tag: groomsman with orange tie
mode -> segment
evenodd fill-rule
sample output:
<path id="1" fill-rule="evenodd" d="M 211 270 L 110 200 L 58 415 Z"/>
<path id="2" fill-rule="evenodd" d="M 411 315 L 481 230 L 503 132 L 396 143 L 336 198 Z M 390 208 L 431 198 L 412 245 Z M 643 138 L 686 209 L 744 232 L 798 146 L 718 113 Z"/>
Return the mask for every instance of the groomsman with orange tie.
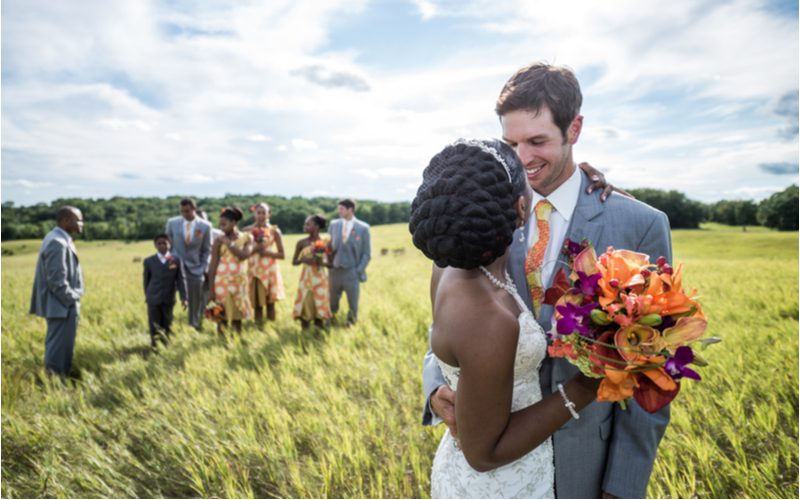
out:
<path id="1" fill-rule="evenodd" d="M 333 252 L 332 265 L 329 275 L 331 310 L 335 318 L 338 311 L 342 292 L 346 292 L 349 308 L 347 319 L 347 325 L 352 325 L 357 321 L 360 287 L 360 283 L 367 280 L 366 269 L 371 257 L 371 249 L 369 225 L 355 217 L 355 200 L 346 198 L 339 201 L 337 207 L 340 218 L 333 220 L 329 227 L 330 245 Z"/>
<path id="2" fill-rule="evenodd" d="M 188 323 L 199 332 L 201 328 L 203 311 L 205 306 L 203 289 L 204 275 L 211 251 L 211 232 L 212 228 L 209 223 L 197 216 L 197 206 L 194 200 L 190 198 L 184 198 L 180 203 L 180 209 L 181 215 L 168 220 L 165 231 L 172 243 L 172 253 L 183 262 L 186 273 L 186 282 L 188 301 Z"/>

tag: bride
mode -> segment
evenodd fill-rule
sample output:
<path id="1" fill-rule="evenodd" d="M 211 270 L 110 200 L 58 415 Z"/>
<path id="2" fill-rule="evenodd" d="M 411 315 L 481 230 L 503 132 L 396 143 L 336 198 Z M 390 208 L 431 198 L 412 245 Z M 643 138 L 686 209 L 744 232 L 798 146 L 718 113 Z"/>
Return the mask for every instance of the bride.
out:
<path id="1" fill-rule="evenodd" d="M 433 317 L 431 346 L 449 386 L 456 391 L 456 437 L 446 430 L 434 458 L 431 480 L 432 498 L 554 498 L 554 471 L 551 435 L 594 399 L 599 381 L 579 374 L 543 400 L 537 371 L 546 354 L 547 341 L 544 332 L 524 304 L 506 271 L 507 251 L 516 228 L 525 225 L 532 196 L 521 165 L 513 149 L 499 141 L 458 141 L 434 156 L 423 174 L 423 182 L 413 202 L 409 228 L 415 245 L 435 263 L 431 286 Z"/>

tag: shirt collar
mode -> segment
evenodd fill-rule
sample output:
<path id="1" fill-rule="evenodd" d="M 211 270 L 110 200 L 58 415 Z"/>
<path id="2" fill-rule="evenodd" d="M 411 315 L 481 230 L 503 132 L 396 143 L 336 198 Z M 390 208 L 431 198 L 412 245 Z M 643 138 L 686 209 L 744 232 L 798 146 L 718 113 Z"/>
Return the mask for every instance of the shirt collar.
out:
<path id="1" fill-rule="evenodd" d="M 58 226 L 56 226 L 55 229 L 64 237 L 69 241 L 73 239 L 72 238 L 70 234 L 65 230 L 62 228 Z"/>
<path id="2" fill-rule="evenodd" d="M 580 192 L 581 182 L 581 177 L 580 168 L 576 168 L 571 176 L 548 196 L 544 197 L 534 190 L 531 205 L 531 214 L 533 214 L 534 207 L 538 201 L 546 198 L 553 206 L 556 212 L 566 220 L 570 220 L 576 207 Z"/>

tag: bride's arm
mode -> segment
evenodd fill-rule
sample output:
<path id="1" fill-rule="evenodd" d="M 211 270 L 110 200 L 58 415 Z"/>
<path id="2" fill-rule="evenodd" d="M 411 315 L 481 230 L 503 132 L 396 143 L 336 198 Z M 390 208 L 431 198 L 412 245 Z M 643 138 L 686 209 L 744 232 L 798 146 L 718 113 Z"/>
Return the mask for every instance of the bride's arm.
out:
<path id="1" fill-rule="evenodd" d="M 461 449 L 470 465 L 478 471 L 488 471 L 517 460 L 538 446 L 563 425 L 572 418 L 559 393 L 552 394 L 529 407 L 511 414 L 514 368 L 519 327 L 518 319 L 510 314 L 499 314 L 489 306 L 476 307 L 463 308 L 451 326 L 460 330 L 459 341 L 448 343 L 460 367 L 460 373 L 456 401 L 456 418 Z M 595 400 L 598 380 L 578 375 L 564 385 L 567 396 L 580 410 Z"/>

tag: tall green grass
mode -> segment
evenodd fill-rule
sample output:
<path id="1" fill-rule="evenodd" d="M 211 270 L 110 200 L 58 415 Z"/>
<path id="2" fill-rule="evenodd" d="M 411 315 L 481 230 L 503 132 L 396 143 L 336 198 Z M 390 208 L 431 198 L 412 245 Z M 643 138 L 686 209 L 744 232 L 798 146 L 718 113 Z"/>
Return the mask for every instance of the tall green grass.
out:
<path id="1" fill-rule="evenodd" d="M 262 331 L 247 327 L 243 335 L 227 344 L 216 337 L 209 323 L 200 335 L 185 326 L 185 313 L 176 308 L 177 338 L 161 355 L 149 355 L 139 258 L 154 252 L 150 243 L 103 242 L 78 245 L 87 283 L 75 356 L 83 380 L 65 388 L 42 377 L 44 321 L 27 314 L 38 241 L 4 243 L 2 248 L 15 254 L 2 257 L 2 496 L 15 497 L 428 497 L 430 464 L 443 429 L 420 426 L 421 390 L 420 362 L 427 345 L 429 262 L 412 248 L 405 225 L 373 227 L 373 260 L 363 289 L 359 325 L 319 335 L 303 333 L 290 318 L 299 269 L 282 263 L 288 298 L 278 305 L 278 321 Z M 717 227 L 706 231 L 677 231 L 673 234 L 676 259 L 685 263 L 685 284 L 697 287 L 710 322 L 709 333 L 726 339 L 706 352 L 712 365 L 702 370 L 703 382 L 686 384 L 673 407 L 672 423 L 660 448 L 648 494 L 659 497 L 797 497 L 798 465 L 798 273 L 797 233 L 729 230 Z M 288 254 L 297 237 L 286 237 Z"/>

